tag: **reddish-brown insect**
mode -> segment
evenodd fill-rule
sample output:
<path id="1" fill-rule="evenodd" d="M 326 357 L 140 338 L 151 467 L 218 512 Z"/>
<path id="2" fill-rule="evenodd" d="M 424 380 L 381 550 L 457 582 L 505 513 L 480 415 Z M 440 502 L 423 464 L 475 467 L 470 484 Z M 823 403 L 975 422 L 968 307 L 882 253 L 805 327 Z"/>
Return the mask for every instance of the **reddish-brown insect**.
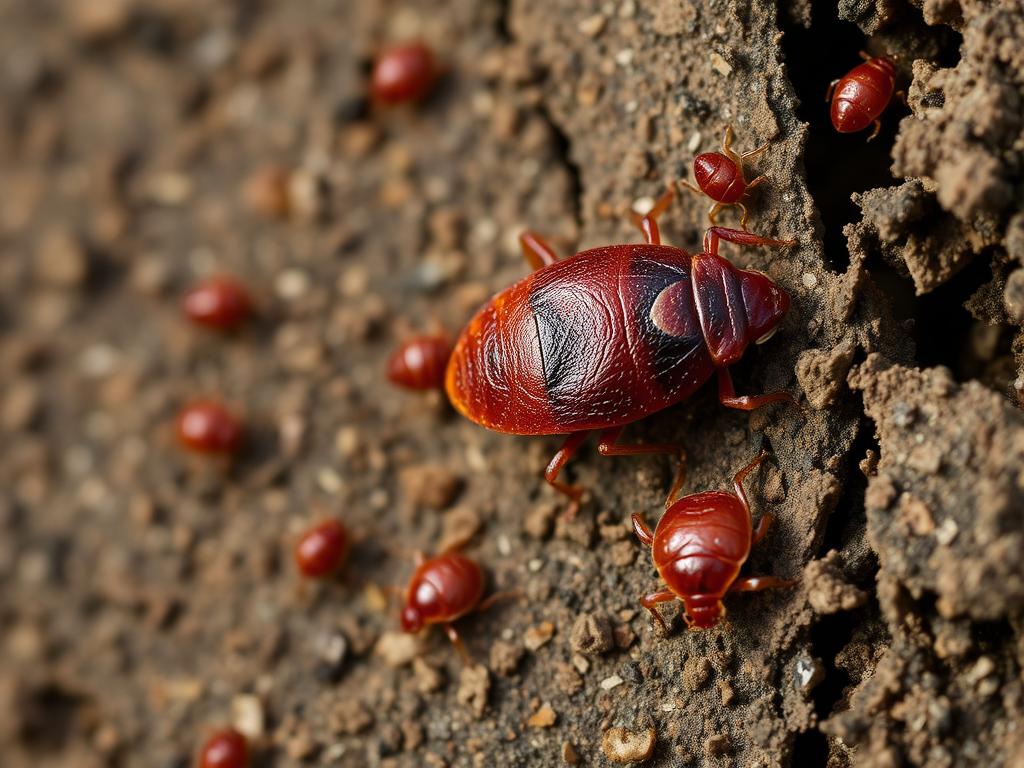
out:
<path id="1" fill-rule="evenodd" d="M 861 131 L 873 123 L 875 128 L 867 140 L 875 139 L 881 128 L 879 117 L 889 104 L 894 93 L 896 70 L 893 61 L 886 57 L 870 57 L 861 51 L 861 56 L 866 62 L 855 67 L 842 78 L 831 83 L 826 96 L 826 102 L 831 98 L 831 120 L 836 130 L 841 133 L 849 133 Z"/>
<path id="2" fill-rule="evenodd" d="M 345 527 L 337 520 L 331 519 L 320 523 L 306 531 L 297 542 L 294 555 L 297 566 L 304 576 L 311 578 L 320 578 L 328 576 L 338 570 L 345 558 L 349 547 L 349 538 Z"/>
<path id="3" fill-rule="evenodd" d="M 239 421 L 220 403 L 212 400 L 196 400 L 185 406 L 179 413 L 176 425 L 176 433 L 181 444 L 192 451 L 209 454 L 230 454 L 236 452 L 241 445 L 242 431 Z"/>
<path id="4" fill-rule="evenodd" d="M 465 661 L 470 662 L 470 657 L 452 622 L 475 610 L 480 611 L 485 610 L 499 600 L 517 594 L 510 592 L 494 593 L 481 603 L 484 587 L 484 577 L 481 567 L 473 560 L 456 552 L 447 552 L 428 560 L 420 553 L 416 553 L 416 569 L 407 586 L 404 605 L 400 618 L 402 629 L 409 634 L 419 632 L 425 625 L 440 624 Z"/>
<path id="5" fill-rule="evenodd" d="M 371 91 L 374 99 L 382 103 L 393 104 L 421 101 L 430 93 L 439 74 L 432 51 L 423 43 L 409 43 L 382 50 L 375 60 L 372 76 Z"/>
<path id="6" fill-rule="evenodd" d="M 731 126 L 727 125 L 722 144 L 722 153 L 716 152 L 701 153 L 694 160 L 693 170 L 697 187 L 683 179 L 680 184 L 699 194 L 703 194 L 715 201 L 708 214 L 710 223 L 715 226 L 717 215 L 723 207 L 732 206 L 739 207 L 742 213 L 741 220 L 741 228 L 745 231 L 748 218 L 748 211 L 741 201 L 748 191 L 767 179 L 762 174 L 747 183 L 743 171 L 743 162 L 757 156 L 768 148 L 768 142 L 742 155 L 737 155 L 731 148 L 733 133 Z"/>
<path id="7" fill-rule="evenodd" d="M 452 350 L 451 343 L 446 337 L 438 335 L 417 337 L 404 342 L 391 356 L 387 365 L 387 377 L 393 383 L 408 389 L 421 390 L 438 389 L 443 386 L 446 367 Z"/>
<path id="8" fill-rule="evenodd" d="M 200 282 L 186 293 L 183 299 L 183 309 L 188 318 L 194 322 L 217 330 L 226 331 L 234 330 L 247 320 L 252 311 L 252 304 L 247 290 L 238 281 L 226 276 L 215 276 Z"/>
<path id="9" fill-rule="evenodd" d="M 765 536 L 774 518 L 770 512 L 765 512 L 754 530 L 750 509 L 742 484 L 746 476 L 761 463 L 767 453 L 763 451 L 734 477 L 735 492 L 713 491 L 693 494 L 674 501 L 683 482 L 680 474 L 666 500 L 666 509 L 653 534 L 640 513 L 632 515 L 634 531 L 644 544 L 651 547 L 654 564 L 668 588 L 643 596 L 641 601 L 667 632 L 667 626 L 655 605 L 678 598 L 684 603 L 686 624 L 692 629 L 706 629 L 714 626 L 727 614 L 721 600 L 728 592 L 744 592 L 790 586 L 795 583 L 770 576 L 738 578 L 740 568 L 748 557 L 752 546 Z"/>
<path id="10" fill-rule="evenodd" d="M 248 746 L 245 737 L 237 731 L 231 728 L 226 728 L 213 734 L 203 746 L 200 756 L 200 768 L 246 768 L 248 764 Z"/>
<path id="11" fill-rule="evenodd" d="M 685 399 L 716 374 L 721 404 L 746 411 L 770 403 L 796 400 L 784 391 L 755 396 L 736 396 L 728 369 L 752 342 L 766 341 L 789 308 L 789 295 L 762 272 L 738 269 L 717 254 L 720 239 L 746 245 L 789 246 L 795 241 L 770 239 L 738 230 L 714 227 L 707 231 L 702 252 L 695 255 L 661 243 L 656 220 L 674 196 L 670 189 L 646 216 L 637 218 L 646 244 L 602 246 L 559 261 L 550 247 L 529 231 L 520 237 L 525 256 L 536 272 L 495 296 L 470 322 L 457 341 L 446 372 L 446 389 L 454 408 L 473 421 L 495 431 L 516 434 L 571 434 L 546 469 L 546 482 L 570 497 L 569 516 L 575 513 L 583 489 L 557 481 L 559 472 L 591 430 L 601 430 L 599 450 L 603 456 L 680 452 L 679 444 L 620 445 L 617 441 L 625 425 Z"/>

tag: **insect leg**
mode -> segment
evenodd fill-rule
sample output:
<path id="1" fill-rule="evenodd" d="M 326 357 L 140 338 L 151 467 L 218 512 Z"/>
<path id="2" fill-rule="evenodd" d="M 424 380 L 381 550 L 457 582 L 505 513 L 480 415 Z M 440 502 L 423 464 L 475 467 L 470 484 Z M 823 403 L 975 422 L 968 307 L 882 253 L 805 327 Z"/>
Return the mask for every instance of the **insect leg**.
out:
<path id="1" fill-rule="evenodd" d="M 718 251 L 719 240 L 724 240 L 738 244 L 755 246 L 764 245 L 782 247 L 794 246 L 797 240 L 782 240 L 766 238 L 756 234 L 740 230 L 721 227 L 711 227 L 706 232 L 704 240 L 704 251 L 716 255 Z"/>
<path id="2" fill-rule="evenodd" d="M 443 627 L 448 637 L 462 658 L 465 664 L 472 666 L 474 662 L 457 631 L 452 624 L 446 623 Z"/>
<path id="3" fill-rule="evenodd" d="M 495 605 L 506 600 L 519 599 L 525 597 L 524 592 L 520 589 L 513 589 L 493 593 L 478 604 L 475 610 L 479 612 L 488 610 Z"/>
<path id="4" fill-rule="evenodd" d="M 668 589 L 664 589 L 641 597 L 640 601 L 643 607 L 647 609 L 659 623 L 664 631 L 668 633 L 668 627 L 662 616 L 655 606 L 659 603 L 669 601 L 676 599 L 676 595 Z"/>
<path id="5" fill-rule="evenodd" d="M 752 517 L 748 500 L 743 485 L 746 476 L 756 468 L 764 459 L 768 455 L 766 450 L 762 449 L 760 453 L 734 476 L 734 491 L 736 496 L 740 502 L 742 507 L 752 522 Z M 762 517 L 761 522 L 758 527 L 758 531 L 754 535 L 754 542 L 759 541 L 764 534 L 761 530 L 761 526 L 764 522 L 765 518 L 768 517 L 768 526 L 771 522 L 771 513 L 766 513 Z"/>
<path id="6" fill-rule="evenodd" d="M 762 515 L 753 533 L 752 541 L 753 545 L 759 543 L 765 536 L 774 521 L 775 517 L 771 512 L 765 512 Z"/>
<path id="7" fill-rule="evenodd" d="M 624 428 L 620 426 L 603 430 L 600 435 L 598 449 L 601 456 L 616 456 L 650 454 L 669 454 L 678 453 L 679 461 L 673 483 L 666 501 L 666 508 L 671 504 L 685 480 L 685 463 L 686 453 L 682 445 L 678 443 L 662 443 L 622 445 L 617 442 Z"/>
<path id="8" fill-rule="evenodd" d="M 790 393 L 783 391 L 775 392 L 754 396 L 736 396 L 730 373 L 725 367 L 717 369 L 719 398 L 721 405 L 740 410 L 749 411 L 768 404 L 780 402 L 788 402 L 800 408 L 799 402 Z"/>
<path id="9" fill-rule="evenodd" d="M 724 134 L 722 144 L 722 152 L 739 166 L 741 162 L 741 158 L 730 148 L 733 140 L 733 131 L 731 125 L 727 124 Z"/>
<path id="10" fill-rule="evenodd" d="M 634 211 L 631 217 L 634 223 L 640 228 L 646 243 L 658 245 L 661 241 L 658 227 L 656 221 L 657 217 L 667 209 L 675 194 L 674 190 L 671 185 L 667 191 L 658 199 L 652 209 L 646 214 L 641 216 Z"/>
<path id="11" fill-rule="evenodd" d="M 519 234 L 519 242 L 525 258 L 533 270 L 537 270 L 555 263 L 559 260 L 557 255 L 549 244 L 540 235 L 528 230 Z"/>
<path id="12" fill-rule="evenodd" d="M 831 81 L 827 89 L 825 100 L 827 103 L 831 100 L 835 87 L 839 82 L 839 78 Z"/>
<path id="13" fill-rule="evenodd" d="M 723 204 L 719 202 L 715 202 L 713 206 L 709 209 L 708 216 L 709 222 L 713 227 L 716 223 L 717 216 L 723 207 Z"/>
<path id="14" fill-rule="evenodd" d="M 876 119 L 873 124 L 874 128 L 867 140 L 869 142 L 878 136 L 881 129 L 881 121 L 878 119 Z"/>
<path id="15" fill-rule="evenodd" d="M 577 450 L 589 433 L 585 431 L 569 434 L 562 446 L 552 459 L 545 472 L 545 478 L 549 485 L 570 498 L 570 504 L 566 511 L 566 517 L 571 520 L 578 511 L 580 498 L 583 493 L 583 487 L 569 485 L 556 480 L 562 468 Z"/>
<path id="16" fill-rule="evenodd" d="M 787 580 L 772 576 L 754 576 L 736 580 L 730 587 L 729 592 L 754 592 L 772 588 L 781 588 L 793 586 L 798 582 L 795 580 Z"/>
<path id="17" fill-rule="evenodd" d="M 651 547 L 653 544 L 654 536 L 645 519 L 641 513 L 634 513 L 631 518 L 635 534 L 645 546 Z"/>
<path id="18" fill-rule="evenodd" d="M 684 187 L 699 195 L 704 195 L 703 191 L 698 187 L 691 183 L 687 180 L 679 180 L 677 183 L 683 187 Z"/>

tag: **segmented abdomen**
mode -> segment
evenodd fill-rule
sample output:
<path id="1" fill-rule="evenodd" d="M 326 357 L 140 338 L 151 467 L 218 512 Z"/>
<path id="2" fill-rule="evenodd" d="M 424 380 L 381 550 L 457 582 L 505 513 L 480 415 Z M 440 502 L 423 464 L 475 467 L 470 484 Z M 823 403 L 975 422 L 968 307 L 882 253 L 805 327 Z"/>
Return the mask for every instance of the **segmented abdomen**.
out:
<path id="1" fill-rule="evenodd" d="M 666 246 L 611 246 L 588 251 L 541 269 L 495 297 L 471 322 L 456 345 L 447 373 L 447 390 L 455 407 L 473 421 L 499 431 L 523 434 L 563 433 L 625 424 L 685 398 L 710 377 L 713 367 L 699 328 L 690 282 L 688 254 Z"/>

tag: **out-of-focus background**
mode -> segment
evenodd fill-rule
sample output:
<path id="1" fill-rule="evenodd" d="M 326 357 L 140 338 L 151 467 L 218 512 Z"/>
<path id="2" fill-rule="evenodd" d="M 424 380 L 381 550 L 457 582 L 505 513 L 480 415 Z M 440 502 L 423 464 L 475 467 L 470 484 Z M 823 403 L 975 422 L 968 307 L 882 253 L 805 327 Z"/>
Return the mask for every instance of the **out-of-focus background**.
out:
<path id="1" fill-rule="evenodd" d="M 490 1 L 0 0 L 0 762 L 5 766 L 191 766 L 212 731 L 231 724 L 249 739 L 252 766 L 604 766 L 643 758 L 658 766 L 1023 765 L 1024 425 L 1020 410 L 1024 309 L 1024 11 L 1017 0 L 762 3 L 737 0 Z M 725 627 L 690 633 L 670 606 L 671 634 L 656 630 L 637 598 L 657 587 L 656 572 L 628 526 L 634 511 L 656 521 L 673 471 L 667 457 L 601 458 L 588 448 L 566 470 L 590 492 L 575 522 L 539 475 L 560 441 L 492 434 L 454 414 L 441 392 L 405 393 L 385 381 L 387 356 L 415 332 L 457 333 L 482 301 L 527 273 L 515 237 L 529 225 L 564 253 L 640 237 L 628 220 L 718 143 L 730 123 L 740 152 L 772 142 L 748 173 L 769 177 L 751 202 L 751 231 L 800 241 L 788 251 L 722 246 L 728 259 L 768 273 L 793 295 L 793 309 L 773 341 L 751 350 L 733 372 L 741 393 L 789 389 L 805 409 L 723 410 L 711 389 L 630 429 L 631 441 L 684 441 L 689 457 L 686 492 L 729 487 L 733 473 L 765 446 L 774 456 L 747 484 L 756 515 L 770 509 L 778 520 L 746 570 L 801 580 L 796 589 L 730 597 Z M 402 636 L 389 587 L 406 583 L 415 550 L 437 551 L 457 541 L 485 567 L 490 589 L 521 589 L 526 596 L 458 622 L 476 666 L 464 665 L 440 630 Z M 827 84 L 857 64 L 859 49 L 895 57 L 906 100 L 891 104 L 877 140 L 834 132 L 823 99 Z M 384 45 L 415 39 L 430 45 L 442 67 L 436 87 L 423 103 L 388 107 L 368 97 L 373 57 Z M 174 439 L 175 414 L 196 396 L 220 399 L 243 421 L 244 446 L 233 460 L 188 455 Z M 204 331 L 183 317 L 181 295 L 204 276 L 227 273 L 249 288 L 256 314 L 235 334 Z M 327 581 L 302 580 L 291 557 L 296 539 L 312 522 L 339 518 L 355 538 L 346 567 Z M 698 249 L 709 202 L 684 192 L 660 222 L 668 243 Z"/>

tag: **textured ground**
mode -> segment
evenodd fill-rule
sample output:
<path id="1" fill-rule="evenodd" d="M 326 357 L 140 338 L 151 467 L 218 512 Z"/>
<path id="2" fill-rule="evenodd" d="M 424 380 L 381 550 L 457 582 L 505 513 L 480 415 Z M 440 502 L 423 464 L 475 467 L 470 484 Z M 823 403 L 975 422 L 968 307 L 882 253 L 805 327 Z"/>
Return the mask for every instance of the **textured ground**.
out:
<path id="1" fill-rule="evenodd" d="M 195 0 L 0 1 L 0 532 L 0 753 L 4 766 L 188 766 L 208 730 L 232 721 L 254 738 L 258 765 L 463 766 L 607 765 L 617 737 L 655 745 L 648 765 L 769 766 L 1024 765 L 1023 733 L 1024 332 L 1024 11 L 1017 0 L 869 1 L 766 3 L 731 1 L 505 2 L 202 2 Z M 565 252 L 639 238 L 626 216 L 689 171 L 694 154 L 716 148 L 728 122 L 742 151 L 771 140 L 755 167 L 769 178 L 752 203 L 751 230 L 799 240 L 792 250 L 722 248 L 737 264 L 763 270 L 791 292 L 794 308 L 773 340 L 749 352 L 733 373 L 741 393 L 785 389 L 800 395 L 805 410 L 771 407 L 749 415 L 720 408 L 710 390 L 629 430 L 636 441 L 684 440 L 689 455 L 687 492 L 723 486 L 763 446 L 775 456 L 748 481 L 754 511 L 773 510 L 777 523 L 746 569 L 801 580 L 794 589 L 729 598 L 729 625 L 706 633 L 656 631 L 636 600 L 657 581 L 627 522 L 634 511 L 656 520 L 673 469 L 665 457 L 603 459 L 586 449 L 568 471 L 591 492 L 574 524 L 538 476 L 559 440 L 493 435 L 453 415 L 440 398 L 393 391 L 382 380 L 386 356 L 412 330 L 458 330 L 479 303 L 526 272 L 514 238 L 529 225 Z M 520 587 L 528 597 L 460 622 L 479 667 L 464 667 L 439 631 L 408 641 L 383 588 L 408 578 L 411 552 L 465 539 L 497 587 Z M 823 98 L 827 83 L 857 63 L 859 49 L 896 55 L 908 104 L 894 102 L 874 143 L 832 131 Z M 419 109 L 375 110 L 364 99 L 369 60 L 380 43 L 416 37 L 430 41 L 447 66 L 439 91 Z M 194 394 L 219 394 L 246 416 L 247 449 L 231 467 L 181 456 L 169 431 L 177 407 Z M 245 278 L 259 299 L 259 321 L 228 339 L 191 329 L 178 314 L 179 294 L 200 275 L 227 269 Z M 359 538 L 346 571 L 328 585 L 299 584 L 290 554 L 297 532 L 324 515 L 339 515 Z M 685 194 L 662 220 L 667 241 L 693 250 L 703 237 L 707 201 Z M 265 183 L 269 173 L 288 178 L 283 192 Z"/>

